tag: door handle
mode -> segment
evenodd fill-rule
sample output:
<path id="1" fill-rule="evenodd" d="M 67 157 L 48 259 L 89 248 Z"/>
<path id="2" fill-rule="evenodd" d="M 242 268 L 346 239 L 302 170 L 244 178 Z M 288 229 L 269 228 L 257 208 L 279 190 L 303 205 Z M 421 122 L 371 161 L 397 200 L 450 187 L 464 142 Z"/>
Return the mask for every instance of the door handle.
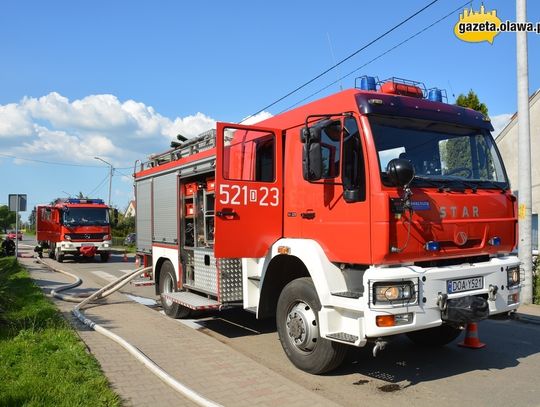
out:
<path id="1" fill-rule="evenodd" d="M 302 212 L 301 214 L 301 218 L 304 219 L 314 219 L 316 214 L 314 213 L 316 212 Z"/>
<path id="2" fill-rule="evenodd" d="M 226 218 L 234 217 L 238 214 L 233 210 L 226 210 L 222 211 L 218 211 L 216 212 L 216 216 Z"/>

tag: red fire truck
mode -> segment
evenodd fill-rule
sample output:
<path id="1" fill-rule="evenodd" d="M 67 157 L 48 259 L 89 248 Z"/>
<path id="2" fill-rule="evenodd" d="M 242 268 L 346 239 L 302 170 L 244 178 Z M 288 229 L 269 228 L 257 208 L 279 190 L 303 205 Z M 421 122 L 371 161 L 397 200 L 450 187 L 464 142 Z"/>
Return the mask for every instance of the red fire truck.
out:
<path id="1" fill-rule="evenodd" d="M 313 373 L 326 372 L 340 365 L 348 345 L 360 347 L 372 341 L 375 354 L 393 336 L 404 333 L 416 344 L 443 345 L 455 339 L 466 324 L 515 309 L 519 306 L 520 276 L 518 258 L 510 254 L 516 245 L 516 198 L 512 195 L 505 170 L 491 134 L 491 122 L 479 112 L 445 103 L 441 89 L 426 89 L 422 84 L 393 78 L 384 82 L 364 76 L 359 85 L 252 125 L 224 123 L 194 139 L 172 144 L 172 148 L 135 167 L 137 248 L 139 260 L 153 267 L 152 281 L 168 316 L 187 317 L 193 310 L 220 309 L 239 306 L 261 318 L 275 317 L 280 341 L 289 359 L 300 369 Z"/>
<path id="2" fill-rule="evenodd" d="M 112 248 L 112 243 L 109 208 L 101 199 L 59 199 L 50 205 L 37 205 L 36 210 L 36 235 L 39 250 L 48 249 L 50 258 L 54 258 L 59 262 L 63 262 L 65 254 L 92 258 L 99 253 L 102 262 L 107 262 Z"/>

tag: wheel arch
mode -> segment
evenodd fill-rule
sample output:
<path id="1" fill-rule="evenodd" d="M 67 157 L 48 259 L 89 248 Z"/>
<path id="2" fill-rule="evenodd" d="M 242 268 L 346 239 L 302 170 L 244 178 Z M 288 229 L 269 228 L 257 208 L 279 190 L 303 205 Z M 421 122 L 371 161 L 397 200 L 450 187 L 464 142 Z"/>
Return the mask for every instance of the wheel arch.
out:
<path id="1" fill-rule="evenodd" d="M 339 268 L 329 260 L 319 243 L 310 239 L 295 239 L 285 238 L 278 241 L 272 246 L 271 253 L 272 258 L 261 275 L 261 286 L 258 310 L 257 314 L 258 318 L 262 318 L 274 316 L 279 296 L 285 285 L 298 278 L 305 277 L 311 277 L 322 306 L 332 304 L 331 292 L 346 291 L 347 287 L 344 277 Z M 287 247 L 290 254 L 279 254 L 278 247 Z"/>
<path id="2" fill-rule="evenodd" d="M 278 255 L 273 258 L 269 264 L 266 270 L 261 291 L 258 310 L 258 318 L 265 318 L 274 316 L 277 306 L 278 299 L 281 292 L 286 285 L 297 278 L 306 277 L 310 277 L 309 271 L 304 263 L 297 256 Z"/>
<path id="3" fill-rule="evenodd" d="M 152 256 L 153 266 L 153 271 L 156 295 L 159 295 L 159 285 L 160 279 L 161 269 L 164 263 L 168 261 L 172 264 L 176 280 L 178 284 L 179 275 L 178 268 L 177 251 L 175 250 L 158 248 L 154 248 Z"/>

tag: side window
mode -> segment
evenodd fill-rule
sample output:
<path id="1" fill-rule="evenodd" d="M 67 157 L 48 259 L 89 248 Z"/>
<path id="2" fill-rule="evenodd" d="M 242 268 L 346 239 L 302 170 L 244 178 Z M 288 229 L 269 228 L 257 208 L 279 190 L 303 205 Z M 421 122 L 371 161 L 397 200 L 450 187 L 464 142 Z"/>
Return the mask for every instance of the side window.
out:
<path id="1" fill-rule="evenodd" d="M 361 201 L 365 200 L 365 165 L 359 129 L 355 117 L 347 117 L 344 122 L 343 149 L 343 159 L 342 180 L 345 190 L 358 190 Z"/>
<path id="2" fill-rule="evenodd" d="M 223 174 L 225 179 L 232 180 L 246 181 L 273 182 L 275 179 L 276 168 L 275 151 L 275 135 L 271 133 L 259 131 L 249 130 L 225 129 L 224 134 Z"/>
<path id="3" fill-rule="evenodd" d="M 255 181 L 266 182 L 273 182 L 275 178 L 275 154 L 274 137 L 270 137 L 259 141 L 257 143 L 255 158 L 256 166 Z"/>
<path id="4" fill-rule="evenodd" d="M 321 142 L 322 164 L 322 178 L 327 179 L 339 177 L 340 169 L 341 145 L 341 131 L 340 126 L 328 126 L 321 131 Z"/>

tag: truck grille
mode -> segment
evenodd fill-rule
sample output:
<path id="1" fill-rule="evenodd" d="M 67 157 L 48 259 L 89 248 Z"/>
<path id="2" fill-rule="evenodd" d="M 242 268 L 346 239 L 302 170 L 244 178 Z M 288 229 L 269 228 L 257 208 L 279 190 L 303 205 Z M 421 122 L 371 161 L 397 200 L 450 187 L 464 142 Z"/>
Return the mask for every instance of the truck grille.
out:
<path id="1" fill-rule="evenodd" d="M 72 241 L 82 240 L 86 241 L 93 240 L 99 240 L 99 241 L 103 240 L 103 236 L 106 234 L 102 232 L 103 233 L 72 233 L 68 235 L 70 236 Z"/>

